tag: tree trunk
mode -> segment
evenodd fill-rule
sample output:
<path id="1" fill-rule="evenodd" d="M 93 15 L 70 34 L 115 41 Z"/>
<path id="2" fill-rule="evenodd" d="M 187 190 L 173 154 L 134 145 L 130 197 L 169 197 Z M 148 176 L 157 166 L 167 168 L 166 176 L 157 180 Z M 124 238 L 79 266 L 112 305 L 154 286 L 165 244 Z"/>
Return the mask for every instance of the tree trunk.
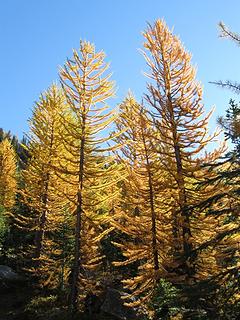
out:
<path id="1" fill-rule="evenodd" d="M 189 240 L 191 236 L 190 224 L 189 213 L 187 207 L 187 199 L 186 194 L 184 177 L 183 170 L 181 153 L 178 138 L 176 122 L 175 122 L 172 102 L 170 93 L 168 95 L 168 108 L 170 115 L 171 121 L 171 126 L 173 138 L 174 152 L 177 170 L 176 180 L 178 185 L 179 204 L 180 208 L 181 223 L 182 233 L 183 245 L 184 261 L 184 265 L 190 255 L 192 248 L 191 244 L 190 244 Z M 187 274 L 190 275 L 190 269 L 185 265 Z M 176 212 L 175 220 L 176 222 L 179 220 Z M 179 226 L 175 226 L 176 231 Z"/>
<path id="2" fill-rule="evenodd" d="M 36 232 L 35 237 L 35 258 L 38 259 L 39 259 L 40 256 L 42 251 L 44 235 L 45 231 L 45 227 L 47 219 L 47 206 L 48 198 L 49 182 L 50 176 L 48 172 L 46 178 L 45 182 L 44 193 L 42 197 L 43 210 L 40 216 L 39 221 L 39 228 Z M 39 266 L 39 262 L 37 260 L 37 266 Z"/>
<path id="3" fill-rule="evenodd" d="M 147 169 L 148 179 L 149 194 L 151 213 L 151 224 L 152 244 L 152 250 L 154 266 L 154 270 L 157 271 L 159 270 L 158 252 L 157 245 L 157 240 L 156 221 L 156 215 L 154 205 L 154 195 L 152 179 L 149 158 L 144 134 L 142 131 L 142 135 L 144 147 L 145 152 Z"/>
<path id="4" fill-rule="evenodd" d="M 77 195 L 77 201 L 76 216 L 75 237 L 75 241 L 74 260 L 72 280 L 71 287 L 70 300 L 70 304 L 72 312 L 78 311 L 77 310 L 78 285 L 79 273 L 80 275 L 81 257 L 81 251 L 80 253 L 81 245 L 81 229 L 82 225 L 83 203 L 82 195 L 83 187 L 83 182 L 84 160 L 84 154 L 85 140 L 84 136 L 85 128 L 85 117 L 83 117 L 83 122 L 81 142 L 80 146 L 79 169 L 79 189 Z"/>

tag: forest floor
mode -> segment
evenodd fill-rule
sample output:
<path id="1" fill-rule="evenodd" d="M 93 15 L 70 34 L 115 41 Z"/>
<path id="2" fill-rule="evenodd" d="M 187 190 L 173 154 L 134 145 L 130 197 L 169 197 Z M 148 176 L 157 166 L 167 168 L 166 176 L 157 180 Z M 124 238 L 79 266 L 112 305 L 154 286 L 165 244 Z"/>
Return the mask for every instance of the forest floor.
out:
<path id="1" fill-rule="evenodd" d="M 25 308 L 32 296 L 32 289 L 26 286 L 24 286 L 20 287 L 12 288 L 8 290 L 4 290 L 4 292 L 0 292 L 0 320 L 28 320 L 27 316 L 25 312 Z"/>
<path id="2" fill-rule="evenodd" d="M 46 302 L 40 306 L 31 302 L 33 301 L 37 301 L 40 296 L 39 292 L 36 288 L 29 286 L 22 285 L 14 288 L 1 290 L 0 293 L 0 320 L 71 320 L 77 319 L 86 320 L 113 320 L 116 318 L 110 317 L 91 317 L 78 314 L 73 317 L 67 311 L 66 307 L 61 308 L 58 304 Z"/>

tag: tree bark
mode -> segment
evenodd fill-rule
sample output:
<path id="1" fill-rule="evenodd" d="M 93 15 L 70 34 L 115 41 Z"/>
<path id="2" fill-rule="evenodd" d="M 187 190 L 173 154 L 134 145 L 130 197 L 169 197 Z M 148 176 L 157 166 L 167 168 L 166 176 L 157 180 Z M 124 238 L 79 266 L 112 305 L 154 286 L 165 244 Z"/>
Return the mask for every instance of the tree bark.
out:
<path id="1" fill-rule="evenodd" d="M 157 246 L 157 240 L 156 221 L 156 216 L 154 204 L 154 195 L 152 177 L 150 166 L 149 156 L 148 154 L 145 137 L 143 132 L 142 131 L 142 135 L 145 153 L 148 178 L 149 195 L 151 212 L 151 224 L 152 244 L 152 250 L 154 266 L 154 270 L 157 271 L 159 270 L 158 251 Z"/>
<path id="2" fill-rule="evenodd" d="M 84 162 L 84 156 L 85 140 L 84 136 L 85 132 L 85 117 L 83 117 L 83 121 L 82 134 L 80 146 L 79 169 L 79 189 L 77 193 L 77 201 L 76 216 L 75 235 L 75 239 L 74 260 L 73 271 L 71 287 L 70 300 L 70 305 L 73 312 L 77 311 L 78 282 L 80 272 L 81 262 L 81 251 L 80 253 L 81 245 L 81 229 L 82 225 L 83 203 L 82 193 L 83 189 L 83 184 Z"/>

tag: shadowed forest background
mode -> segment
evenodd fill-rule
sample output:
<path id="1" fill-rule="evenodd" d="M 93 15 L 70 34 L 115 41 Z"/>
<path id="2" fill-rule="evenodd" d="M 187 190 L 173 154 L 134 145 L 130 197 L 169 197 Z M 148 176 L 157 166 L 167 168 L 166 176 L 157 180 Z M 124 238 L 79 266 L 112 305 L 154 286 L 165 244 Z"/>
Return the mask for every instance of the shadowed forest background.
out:
<path id="1" fill-rule="evenodd" d="M 96 51 L 94 44 L 80 40 L 80 46 L 59 70 L 59 81 L 43 92 L 34 106 L 29 123 L 30 134 L 20 141 L 4 128 L 0 133 L 0 319 L 168 319 L 239 319 L 240 313 L 239 270 L 240 229 L 239 220 L 239 200 L 240 108 L 237 101 L 230 100 L 225 113 L 218 120 L 219 129 L 209 135 L 209 120 L 213 112 L 205 113 L 202 97 L 202 87 L 195 77 L 196 71 L 191 62 L 191 55 L 162 19 L 148 25 L 143 33 L 144 45 L 141 52 L 147 66 L 146 85 L 141 101 L 137 101 L 131 91 L 118 106 L 112 106 L 110 102 L 115 93 L 115 85 L 103 51 Z M 219 23 L 221 36 L 240 45 L 240 36 Z M 220 81 L 212 84 L 232 90 L 238 94 L 240 86 L 237 82 Z M 226 140 L 231 141 L 231 147 L 227 149 Z"/>

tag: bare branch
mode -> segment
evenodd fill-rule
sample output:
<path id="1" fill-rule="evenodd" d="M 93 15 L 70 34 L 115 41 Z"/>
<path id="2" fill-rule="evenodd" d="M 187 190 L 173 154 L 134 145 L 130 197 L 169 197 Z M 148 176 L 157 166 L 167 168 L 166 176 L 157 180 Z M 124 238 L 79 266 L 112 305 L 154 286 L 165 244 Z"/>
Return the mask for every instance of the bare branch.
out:
<path id="1" fill-rule="evenodd" d="M 223 38 L 227 38 L 231 40 L 237 44 L 239 47 L 240 45 L 240 35 L 237 33 L 233 32 L 230 30 L 229 29 L 223 22 L 219 22 L 218 27 L 219 25 L 220 32 L 219 37 Z"/>
<path id="2" fill-rule="evenodd" d="M 221 81 L 210 81 L 209 83 L 219 86 L 223 88 L 225 88 L 230 90 L 237 94 L 240 94 L 240 84 L 236 82 L 232 82 L 228 80 L 224 82 L 220 80 Z"/>

